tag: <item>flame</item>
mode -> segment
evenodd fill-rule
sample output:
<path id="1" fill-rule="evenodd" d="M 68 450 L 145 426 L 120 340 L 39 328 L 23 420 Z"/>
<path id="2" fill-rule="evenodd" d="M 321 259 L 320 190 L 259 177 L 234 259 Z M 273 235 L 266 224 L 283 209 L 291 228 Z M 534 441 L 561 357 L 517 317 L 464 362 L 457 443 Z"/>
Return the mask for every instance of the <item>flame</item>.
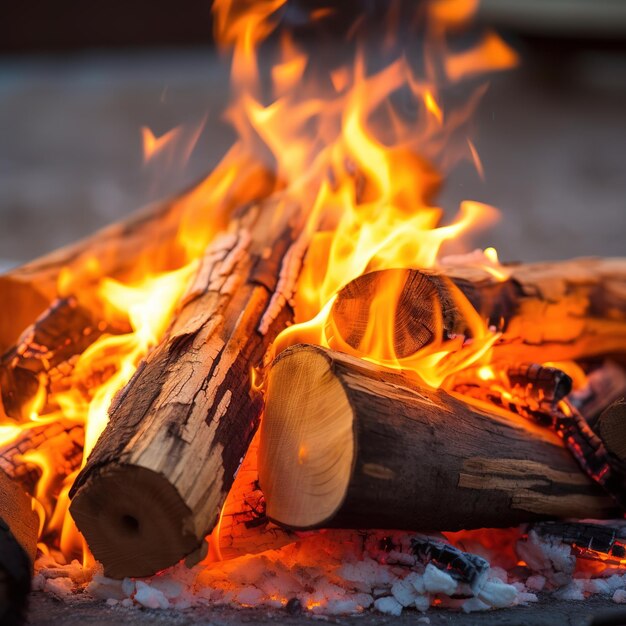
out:
<path id="1" fill-rule="evenodd" d="M 309 342 L 353 352 L 332 324 L 331 312 L 338 293 L 347 283 L 371 271 L 404 268 L 435 268 L 441 265 L 440 250 L 448 241 L 457 240 L 472 228 L 483 227 L 495 219 L 496 211 L 487 205 L 467 200 L 451 220 L 432 200 L 441 182 L 440 171 L 467 157 L 468 145 L 477 170 L 482 173 L 479 157 L 465 130 L 484 88 L 475 89 L 463 107 L 448 107 L 444 93 L 451 84 L 482 73 L 509 68 L 516 62 L 516 54 L 492 32 L 470 50 L 449 50 L 447 37 L 472 17 L 477 0 L 430 0 L 427 15 L 429 48 L 419 71 L 404 52 L 375 70 L 366 50 L 357 48 L 353 62 L 324 70 L 322 79 L 314 58 L 306 54 L 287 33 L 279 36 L 278 58 L 269 70 L 270 90 L 264 84 L 258 64 L 258 48 L 279 27 L 287 0 L 216 0 L 214 7 L 216 38 L 223 50 L 232 50 L 232 83 L 234 100 L 225 115 L 240 137 L 205 181 L 177 201 L 175 234 L 161 255 L 141 257 L 122 277 L 107 275 L 105 259 L 88 256 L 59 274 L 58 295 L 74 295 L 103 322 L 102 328 L 127 326 L 128 332 L 103 334 L 73 362 L 70 386 L 48 393 L 43 380 L 21 423 L 0 422 L 0 442 L 2 446 L 42 424 L 53 423 L 84 427 L 83 465 L 108 420 L 108 409 L 117 392 L 129 381 L 139 363 L 163 335 L 208 242 L 226 225 L 232 209 L 275 193 L 297 200 L 302 209 L 309 249 L 293 298 L 297 323 L 283 332 L 272 347 L 273 354 L 296 342 Z M 393 339 L 394 316 L 403 284 L 392 278 L 371 304 L 367 329 L 356 353 L 363 358 L 406 371 L 433 386 L 443 385 L 452 374 L 473 365 L 487 377 L 492 344 L 498 339 L 460 292 L 454 294 L 471 330 L 471 337 L 441 338 L 413 355 L 397 356 Z M 40 474 L 33 494 L 41 520 L 41 536 L 48 548 L 60 549 L 68 558 L 85 547 L 68 514 L 68 491 L 78 470 L 62 467 L 54 449 L 43 445 L 24 454 L 21 460 Z M 186 161 L 205 124 L 191 130 L 180 127 L 158 136 L 145 127 L 142 131 L 145 161 Z M 503 280 L 507 274 L 490 248 L 475 262 Z M 310 13 L 314 23 L 333 16 L 335 9 L 320 7 Z M 254 388 L 262 387 L 261 374 L 254 369 L 250 375 Z M 92 563 L 86 551 L 82 562 Z"/>

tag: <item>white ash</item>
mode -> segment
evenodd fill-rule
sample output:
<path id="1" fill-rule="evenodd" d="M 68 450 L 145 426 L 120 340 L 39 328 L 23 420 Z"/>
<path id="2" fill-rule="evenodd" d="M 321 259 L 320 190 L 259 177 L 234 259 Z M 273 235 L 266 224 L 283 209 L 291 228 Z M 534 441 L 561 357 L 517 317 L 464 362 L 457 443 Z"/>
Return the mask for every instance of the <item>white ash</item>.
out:
<path id="1" fill-rule="evenodd" d="M 470 586 L 452 566 L 445 572 L 441 563 L 422 563 L 411 551 L 412 534 L 399 532 L 322 531 L 308 534 L 296 542 L 280 549 L 220 562 L 203 562 L 190 569 L 181 563 L 150 578 L 114 580 L 103 575 L 101 567 L 83 568 L 78 562 L 60 563 L 50 556 L 41 557 L 36 564 L 35 588 L 51 593 L 65 601 L 76 598 L 97 598 L 111 606 L 183 609 L 203 605 L 228 605 L 238 607 L 261 607 L 277 610 L 298 609 L 316 617 L 356 614 L 371 610 L 395 617 L 406 611 L 425 613 L 432 606 L 470 612 L 503 608 L 536 601 L 539 592 L 568 600 L 581 600 L 592 595 L 611 596 L 616 603 L 626 603 L 626 570 L 608 566 L 603 571 L 582 567 L 569 546 L 552 537 L 540 536 L 532 530 L 525 536 L 520 528 L 516 545 L 509 545 L 511 556 L 506 560 L 501 549 L 488 541 L 489 531 L 470 533 L 466 542 L 495 564 Z M 486 541 L 479 551 L 481 539 Z M 442 536 L 432 538 L 441 542 Z"/>

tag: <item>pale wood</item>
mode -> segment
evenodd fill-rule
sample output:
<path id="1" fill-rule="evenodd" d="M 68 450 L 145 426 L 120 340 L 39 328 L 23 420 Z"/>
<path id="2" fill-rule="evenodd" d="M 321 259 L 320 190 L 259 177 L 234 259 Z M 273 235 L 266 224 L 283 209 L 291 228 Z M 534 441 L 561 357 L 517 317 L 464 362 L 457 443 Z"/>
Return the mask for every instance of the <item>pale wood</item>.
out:
<path id="1" fill-rule="evenodd" d="M 394 340 L 397 357 L 407 357 L 433 341 L 467 332 L 467 321 L 456 295 L 460 291 L 488 323 L 504 335 L 495 348 L 497 358 L 541 362 L 552 360 L 564 360 L 608 354 L 626 354 L 626 258 L 583 259 L 507 266 L 509 277 L 505 280 L 498 280 L 488 271 L 475 267 L 449 266 L 436 270 L 385 270 L 363 275 L 348 285 L 339 293 L 331 315 L 334 333 L 344 340 L 337 348 L 343 347 L 357 353 L 373 298 L 387 290 L 389 283 L 401 281 L 400 297 L 395 314 Z"/>
<path id="2" fill-rule="evenodd" d="M 256 430 L 263 398 L 251 390 L 251 367 L 258 365 L 275 337 L 293 317 L 288 301 L 292 293 L 307 243 L 297 205 L 279 201 L 246 207 L 232 217 L 227 231 L 217 236 L 207 250 L 194 281 L 163 340 L 143 362 L 130 382 L 118 395 L 110 408 L 110 421 L 73 486 L 70 512 L 108 577 L 146 576 L 174 563 L 198 549 L 215 524 L 238 467 Z"/>
<path id="3" fill-rule="evenodd" d="M 355 358 L 314 346 L 300 345 L 289 348 L 279 355 L 268 372 L 266 406 L 262 423 L 259 456 L 259 481 L 267 499 L 267 517 L 289 527 L 397 528 L 423 531 L 489 527 L 506 527 L 542 518 L 609 518 L 616 515 L 615 504 L 582 471 L 556 435 L 520 417 L 488 405 L 474 405 L 444 391 L 420 387 L 401 374 Z"/>

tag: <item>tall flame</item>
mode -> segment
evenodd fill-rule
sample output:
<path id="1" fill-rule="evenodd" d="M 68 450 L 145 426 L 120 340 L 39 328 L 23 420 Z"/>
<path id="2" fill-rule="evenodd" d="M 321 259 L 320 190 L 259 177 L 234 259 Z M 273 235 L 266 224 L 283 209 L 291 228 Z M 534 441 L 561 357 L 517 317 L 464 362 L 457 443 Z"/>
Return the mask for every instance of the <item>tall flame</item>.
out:
<path id="1" fill-rule="evenodd" d="M 476 0 L 431 0 L 420 14 L 426 26 L 424 41 L 428 44 L 417 64 L 398 46 L 396 58 L 376 69 L 367 48 L 357 46 L 352 60 L 328 68 L 306 53 L 280 25 L 288 9 L 286 0 L 216 0 L 214 7 L 216 38 L 221 47 L 232 51 L 232 83 L 234 99 L 226 114 L 240 137 L 207 180 L 179 200 L 178 233 L 167 253 L 167 263 L 152 257 L 137 262 L 122 279 L 104 276 L 100 260 L 91 258 L 61 273 L 58 295 L 75 295 L 105 322 L 117 322 L 130 328 L 125 334 L 103 334 L 74 363 L 71 387 L 47 397 L 43 385 L 21 423 L 0 422 L 0 446 L 38 425 L 55 422 L 84 428 L 84 462 L 107 421 L 107 409 L 118 390 L 130 379 L 140 361 L 163 334 L 203 250 L 215 234 L 225 226 L 232 208 L 271 193 L 295 197 L 305 214 L 309 248 L 294 297 L 297 323 L 277 338 L 274 353 L 293 343 L 306 341 L 344 349 L 328 318 L 340 288 L 365 273 L 382 269 L 435 267 L 441 246 L 475 226 L 488 224 L 496 215 L 491 206 L 466 200 L 454 219 L 444 223 L 444 209 L 431 203 L 441 181 L 439 168 L 448 169 L 461 159 L 471 159 L 481 172 L 479 156 L 466 131 L 466 123 L 485 89 L 479 84 L 463 106 L 447 105 L 445 90 L 458 81 L 515 65 L 516 55 L 492 32 L 470 49 L 459 50 L 450 43 L 451 34 L 470 19 Z M 441 385 L 452 372 L 485 359 L 495 338 L 461 295 L 458 300 L 469 321 L 473 339 L 470 345 L 460 337 L 400 359 L 394 352 L 392 326 L 401 285 L 392 279 L 370 308 L 370 324 L 358 349 L 362 357 L 411 371 L 431 385 Z M 59 467 L 54 450 L 44 445 L 23 455 L 22 462 L 41 471 L 35 494 L 44 538 L 68 557 L 80 549 L 80 539 L 67 513 L 67 492 L 75 476 Z M 145 128 L 143 134 L 146 159 L 166 153 L 183 131 L 175 130 L 158 137 Z M 260 46 L 280 29 L 270 72 L 261 71 L 258 60 Z M 336 18 L 336 9 L 316 8 L 307 16 L 314 26 Z M 183 143 L 182 153 L 187 157 L 198 136 L 193 131 Z M 356 37 L 364 22 L 359 15 L 347 37 Z M 497 257 L 487 253 L 488 264 L 498 273 Z"/>

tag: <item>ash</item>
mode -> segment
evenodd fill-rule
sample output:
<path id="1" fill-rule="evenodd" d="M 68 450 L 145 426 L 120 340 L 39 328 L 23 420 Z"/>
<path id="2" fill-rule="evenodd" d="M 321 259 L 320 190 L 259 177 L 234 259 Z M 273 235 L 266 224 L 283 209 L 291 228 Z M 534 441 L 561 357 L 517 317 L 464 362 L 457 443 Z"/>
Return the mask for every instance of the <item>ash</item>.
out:
<path id="1" fill-rule="evenodd" d="M 33 587 L 67 601 L 96 598 L 111 606 L 184 609 L 203 605 L 266 608 L 318 616 L 358 614 L 368 610 L 397 617 L 406 610 L 426 613 L 432 606 L 469 612 L 489 610 L 536 602 L 538 593 L 549 594 L 561 600 L 582 600 L 594 594 L 612 598 L 617 603 L 626 603 L 626 567 L 597 555 L 597 559 L 581 558 L 576 548 L 538 526 L 503 530 L 491 529 L 427 536 L 404 532 L 366 531 L 320 531 L 305 534 L 296 542 L 278 549 L 225 561 L 203 562 L 191 568 L 181 563 L 150 578 L 114 580 L 104 576 L 100 565 L 85 569 L 76 560 L 66 565 L 50 555 L 39 557 Z M 624 521 L 611 525 L 616 537 L 626 536 Z"/>

